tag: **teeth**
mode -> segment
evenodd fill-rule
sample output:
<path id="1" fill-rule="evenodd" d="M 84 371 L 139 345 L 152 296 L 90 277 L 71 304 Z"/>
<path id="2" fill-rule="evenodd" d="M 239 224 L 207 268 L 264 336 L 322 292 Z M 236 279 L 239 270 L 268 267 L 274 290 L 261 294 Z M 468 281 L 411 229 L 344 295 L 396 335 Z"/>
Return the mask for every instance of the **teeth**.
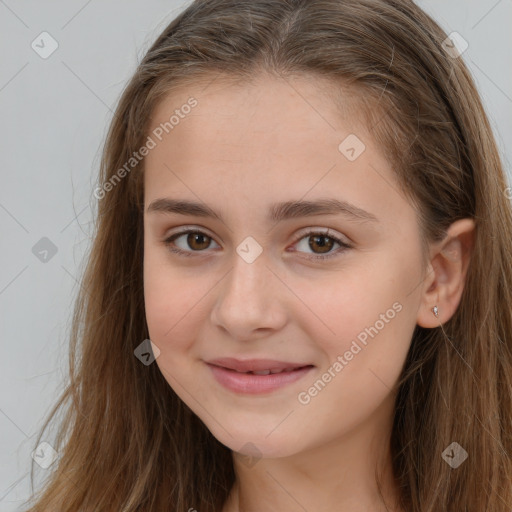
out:
<path id="1" fill-rule="evenodd" d="M 230 370 L 236 372 L 238 373 L 247 374 L 263 375 L 263 376 L 271 374 L 275 374 L 285 372 L 290 372 L 300 368 L 292 367 L 288 367 L 290 368 L 278 369 L 268 369 L 257 371 L 241 371 L 233 369 Z"/>
<path id="2" fill-rule="evenodd" d="M 255 371 L 249 372 L 258 375 L 262 375 L 275 374 L 285 372 L 290 372 L 296 369 L 293 367 L 288 367 L 290 368 L 280 369 L 272 369 L 259 371 Z"/>

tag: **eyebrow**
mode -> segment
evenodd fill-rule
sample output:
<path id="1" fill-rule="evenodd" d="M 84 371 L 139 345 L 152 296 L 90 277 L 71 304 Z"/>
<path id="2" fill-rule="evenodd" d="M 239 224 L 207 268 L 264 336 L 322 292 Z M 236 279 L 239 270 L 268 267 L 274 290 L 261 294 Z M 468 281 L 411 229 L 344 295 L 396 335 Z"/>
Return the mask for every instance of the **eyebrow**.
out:
<path id="1" fill-rule="evenodd" d="M 284 220 L 320 215 L 342 215 L 354 221 L 363 221 L 378 222 L 377 216 L 345 201 L 331 198 L 312 201 L 292 201 L 277 203 L 271 205 L 268 216 L 268 220 L 272 222 L 278 222 Z M 224 222 L 222 215 L 216 212 L 206 204 L 187 200 L 179 200 L 168 198 L 161 198 L 153 201 L 147 209 L 147 213 L 155 212 L 195 216 L 202 217 L 209 217 Z"/>

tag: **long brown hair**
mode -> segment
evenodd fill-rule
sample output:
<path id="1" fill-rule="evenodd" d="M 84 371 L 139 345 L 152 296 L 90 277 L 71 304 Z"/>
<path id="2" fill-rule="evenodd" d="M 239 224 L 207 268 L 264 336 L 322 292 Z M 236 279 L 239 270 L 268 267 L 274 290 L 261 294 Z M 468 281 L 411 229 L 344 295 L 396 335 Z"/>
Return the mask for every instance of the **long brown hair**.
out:
<path id="1" fill-rule="evenodd" d="M 328 78 L 340 88 L 338 107 L 351 105 L 362 118 L 396 171 L 401 186 L 416 207 L 424 242 L 440 241 L 451 222 L 468 217 L 476 221 L 476 237 L 462 298 L 455 315 L 440 328 L 427 329 L 417 326 L 399 384 L 391 442 L 394 474 L 401 493 L 402 506 L 410 512 L 509 512 L 512 507 L 512 214 L 502 162 L 476 87 L 462 58 L 445 51 L 447 35 L 431 17 L 408 0 L 196 0 L 168 25 L 148 51 L 122 94 L 106 139 L 100 170 L 100 183 L 107 183 L 144 143 L 154 106 L 170 91 L 217 75 L 236 80 L 249 80 L 262 70 L 288 79 L 294 75 Z M 142 365 L 133 352 L 148 337 L 143 298 L 143 159 L 99 199 L 95 232 L 73 319 L 69 359 L 70 383 L 49 415 L 34 448 L 61 406 L 69 404 L 53 444 L 60 456 L 49 469 L 44 488 L 32 497 L 30 512 L 53 511 L 180 511 L 219 512 L 235 480 L 230 449 L 219 443 L 170 387 L 155 364 Z M 468 452 L 468 461 L 453 470 L 440 455 L 454 441 Z"/>

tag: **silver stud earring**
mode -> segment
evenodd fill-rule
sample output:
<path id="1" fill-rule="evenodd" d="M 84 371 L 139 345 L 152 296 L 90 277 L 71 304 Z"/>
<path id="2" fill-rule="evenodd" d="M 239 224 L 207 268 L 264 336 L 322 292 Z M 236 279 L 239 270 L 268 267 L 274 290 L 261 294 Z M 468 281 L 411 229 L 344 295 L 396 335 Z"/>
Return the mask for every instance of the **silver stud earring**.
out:
<path id="1" fill-rule="evenodd" d="M 438 309 L 437 305 L 432 308 L 431 309 L 433 313 L 436 317 L 437 319 L 438 315 Z"/>

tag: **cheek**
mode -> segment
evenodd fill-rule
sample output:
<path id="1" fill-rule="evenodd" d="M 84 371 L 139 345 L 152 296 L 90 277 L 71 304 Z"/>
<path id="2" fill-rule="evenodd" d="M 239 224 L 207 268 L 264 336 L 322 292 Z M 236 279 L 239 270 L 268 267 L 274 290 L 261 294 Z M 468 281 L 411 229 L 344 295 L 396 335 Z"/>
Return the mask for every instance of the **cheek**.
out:
<path id="1" fill-rule="evenodd" d="M 183 395 L 184 383 L 188 393 L 192 391 L 189 383 L 191 371 L 191 357 L 193 349 L 193 341 L 196 337 L 193 319 L 193 303 L 182 293 L 177 288 L 178 281 L 169 279 L 165 274 L 151 270 L 146 273 L 147 279 L 144 284 L 146 318 L 150 340 L 159 348 L 159 354 L 155 362 L 163 376 L 174 391 L 181 399 L 187 403 L 187 396 Z"/>
<path id="2" fill-rule="evenodd" d="M 201 325 L 199 318 L 203 318 L 206 313 L 206 296 L 213 285 L 207 281 L 193 276 L 188 269 L 180 268 L 173 268 L 161 255 L 147 251 L 144 262 L 144 298 L 146 319 L 150 338 L 159 348 L 164 359 L 177 356 L 190 348 Z"/>
<path id="3" fill-rule="evenodd" d="M 146 245 L 144 259 L 144 296 L 146 319 L 151 340 L 162 350 L 163 346 L 174 336 L 174 331 L 179 320 L 181 309 L 186 308 L 184 297 L 179 285 L 179 280 L 169 272 L 169 265 L 164 262 L 160 252 Z"/>
<path id="4" fill-rule="evenodd" d="M 313 303 L 322 313 L 322 320 L 336 333 L 333 334 L 317 321 L 309 334 L 323 353 L 322 364 L 313 379 L 304 382 L 297 400 L 303 413 L 301 433 L 326 429 L 324 436 L 338 436 L 340 427 L 347 430 L 354 428 L 375 412 L 388 397 L 400 375 L 409 347 L 415 324 L 414 309 L 404 298 L 406 294 L 394 280 L 385 280 L 369 273 L 374 281 L 368 281 L 368 286 L 360 286 L 355 276 L 345 282 L 345 292 L 341 293 L 339 287 L 330 293 L 313 297 Z"/>
<path id="5" fill-rule="evenodd" d="M 310 339 L 320 346 L 326 357 L 323 362 L 326 369 L 334 363 L 338 357 L 346 355 L 347 367 L 357 369 L 354 378 L 373 378 L 367 368 L 374 368 L 387 377 L 397 373 L 402 365 L 408 350 L 416 322 L 416 315 L 412 295 L 408 295 L 414 281 L 415 269 L 413 263 L 399 260 L 389 254 L 373 262 L 371 266 L 362 266 L 351 270 L 350 274 L 344 274 L 335 282 L 326 283 L 321 287 L 310 287 L 307 291 L 308 300 L 318 317 L 308 314 L 303 327 L 308 332 Z"/>

